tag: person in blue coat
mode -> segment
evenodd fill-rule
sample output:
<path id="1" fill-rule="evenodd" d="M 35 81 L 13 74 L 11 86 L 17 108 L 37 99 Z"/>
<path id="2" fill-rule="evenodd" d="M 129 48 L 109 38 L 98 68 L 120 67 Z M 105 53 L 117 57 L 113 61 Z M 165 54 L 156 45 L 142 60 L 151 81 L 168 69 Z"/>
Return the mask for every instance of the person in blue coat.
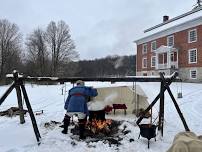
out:
<path id="1" fill-rule="evenodd" d="M 94 97 L 97 96 L 97 90 L 91 87 L 89 87 L 85 86 L 83 81 L 79 80 L 76 82 L 76 86 L 72 88 L 69 90 L 69 94 L 65 103 L 64 109 L 68 110 L 67 111 L 67 113 L 66 113 L 63 121 L 64 123 L 64 128 L 62 132 L 62 133 L 67 134 L 68 130 L 68 127 L 70 123 L 70 118 L 74 115 L 76 115 L 78 117 L 79 123 L 80 137 L 81 139 L 85 137 L 84 136 L 85 124 L 87 120 L 87 116 L 89 115 L 88 106 L 87 108 L 87 103 L 90 97 Z"/>

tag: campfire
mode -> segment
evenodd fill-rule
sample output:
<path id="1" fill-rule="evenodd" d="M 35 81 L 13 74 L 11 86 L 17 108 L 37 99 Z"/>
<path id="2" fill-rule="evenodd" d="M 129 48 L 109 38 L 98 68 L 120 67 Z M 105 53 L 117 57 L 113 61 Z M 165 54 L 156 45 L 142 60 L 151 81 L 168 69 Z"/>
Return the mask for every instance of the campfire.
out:
<path id="1" fill-rule="evenodd" d="M 107 119 L 103 121 L 104 120 L 99 120 L 93 119 L 93 120 L 88 122 L 87 126 L 88 130 L 92 131 L 92 133 L 96 134 L 101 132 L 102 133 L 109 133 L 111 128 L 112 121 L 111 119 Z"/>
<path id="2" fill-rule="evenodd" d="M 86 137 L 97 138 L 101 139 L 102 138 L 107 137 L 111 137 L 118 133 L 118 129 L 119 131 L 118 127 L 121 123 L 117 121 L 110 119 L 106 119 L 105 116 L 105 106 L 100 102 L 98 101 L 94 102 L 94 101 L 88 105 L 89 111 L 89 118 L 86 124 L 85 131 L 85 135 Z M 71 132 L 75 135 L 78 135 L 79 133 L 79 128 L 77 123 L 74 128 L 73 128 Z"/>
<path id="3" fill-rule="evenodd" d="M 123 136 L 128 133 L 131 132 L 124 128 L 123 130 L 118 128 L 124 122 L 122 121 L 118 121 L 111 119 L 106 119 L 105 116 L 105 106 L 102 106 L 102 104 L 97 102 L 93 102 L 88 108 L 89 108 L 89 118 L 86 124 L 84 135 L 85 135 L 86 139 L 85 141 L 87 144 L 92 142 L 103 141 L 103 143 L 108 143 L 106 144 L 113 145 L 111 144 L 118 146 L 121 144 L 121 140 L 123 140 Z M 71 133 L 73 134 L 72 139 L 75 139 L 76 136 L 73 135 L 79 135 L 79 125 L 77 124 L 75 124 L 74 128 L 71 129 Z M 131 139 L 130 143 L 132 141 Z"/>

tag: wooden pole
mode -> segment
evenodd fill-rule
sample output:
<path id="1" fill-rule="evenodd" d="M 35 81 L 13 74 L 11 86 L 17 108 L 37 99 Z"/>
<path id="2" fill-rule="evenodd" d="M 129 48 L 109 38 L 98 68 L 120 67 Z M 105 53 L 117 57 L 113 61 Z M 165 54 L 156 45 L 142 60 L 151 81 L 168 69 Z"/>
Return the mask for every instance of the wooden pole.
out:
<path id="1" fill-rule="evenodd" d="M 19 110 L 20 112 L 19 114 L 20 118 L 20 123 L 23 124 L 25 123 L 24 113 L 23 109 L 22 98 L 20 86 L 21 82 L 22 83 L 18 78 L 18 73 L 16 70 L 13 74 L 15 82 L 15 86 L 17 97 Z"/>
<path id="2" fill-rule="evenodd" d="M 168 92 L 172 100 L 179 115 L 183 124 L 186 131 L 190 131 L 190 130 L 184 118 L 183 114 L 182 114 L 180 109 L 177 103 L 177 102 L 174 97 L 171 91 L 169 86 L 166 82 L 165 78 L 164 78 L 163 74 L 160 74 L 161 77 L 164 83 L 164 85 Z"/>
<path id="3" fill-rule="evenodd" d="M 158 130 L 161 130 L 161 134 L 163 137 L 163 128 L 164 114 L 164 90 L 163 92 L 164 88 L 164 85 L 162 81 L 161 83 L 160 94 L 160 98 L 159 113 L 159 117 Z"/>
<path id="4" fill-rule="evenodd" d="M 18 101 L 18 104 L 20 112 L 20 123 L 23 124 L 25 123 L 25 121 L 23 109 L 22 99 L 21 90 L 19 86 L 17 86 L 15 87 Z"/>
<path id="5" fill-rule="evenodd" d="M 35 134 L 38 144 L 40 144 L 40 138 L 41 138 L 37 125 L 35 117 L 30 104 L 26 90 L 24 84 L 21 84 L 21 87 L 22 91 L 25 101 L 26 105 L 28 109 L 28 113 L 29 112 L 33 127 Z"/>
<path id="6" fill-rule="evenodd" d="M 15 82 L 12 83 L 12 84 L 3 95 L 0 99 L 0 105 L 3 103 L 6 98 L 14 88 L 15 86 Z"/>
<path id="7" fill-rule="evenodd" d="M 93 81 L 108 82 L 113 82 L 111 83 L 120 82 L 161 82 L 161 78 L 159 76 L 153 77 L 155 76 L 149 77 L 150 76 L 144 77 L 137 76 L 133 77 L 76 77 L 58 78 L 52 77 L 54 78 L 48 77 L 27 77 L 23 76 L 18 79 L 20 79 L 24 82 L 60 82 L 58 83 L 71 82 L 72 84 L 74 83 L 78 80 L 81 80 L 85 82 Z M 7 79 L 11 79 L 13 80 L 14 78 L 10 76 L 7 76 Z M 180 79 L 175 79 L 172 81 L 179 82 L 180 82 Z M 166 77 L 166 81 L 170 79 L 170 77 Z"/>

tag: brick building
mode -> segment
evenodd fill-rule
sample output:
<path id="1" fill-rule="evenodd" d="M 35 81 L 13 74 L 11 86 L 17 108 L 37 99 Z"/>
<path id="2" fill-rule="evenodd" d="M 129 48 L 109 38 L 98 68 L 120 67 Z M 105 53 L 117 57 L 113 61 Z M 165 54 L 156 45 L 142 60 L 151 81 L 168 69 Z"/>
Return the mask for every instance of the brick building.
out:
<path id="1" fill-rule="evenodd" d="M 196 82 L 202 81 L 202 7 L 197 7 L 191 11 L 171 19 L 170 20 L 168 16 L 164 16 L 163 23 L 159 24 L 144 31 L 145 32 L 143 38 L 137 39 L 139 40 L 134 41 L 137 46 L 137 60 L 136 58 L 137 66 L 137 75 L 158 75 L 159 71 L 164 72 L 168 75 L 172 74 L 174 71 L 178 71 L 181 79 L 185 81 Z"/>

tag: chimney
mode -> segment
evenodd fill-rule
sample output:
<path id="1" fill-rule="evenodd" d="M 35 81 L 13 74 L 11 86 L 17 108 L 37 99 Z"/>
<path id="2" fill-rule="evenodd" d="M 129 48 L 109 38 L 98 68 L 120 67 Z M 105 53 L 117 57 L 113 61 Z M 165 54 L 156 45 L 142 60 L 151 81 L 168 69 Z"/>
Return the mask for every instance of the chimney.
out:
<path id="1" fill-rule="evenodd" d="M 163 15 L 163 22 L 165 22 L 169 20 L 169 16 L 165 15 L 164 17 Z"/>

